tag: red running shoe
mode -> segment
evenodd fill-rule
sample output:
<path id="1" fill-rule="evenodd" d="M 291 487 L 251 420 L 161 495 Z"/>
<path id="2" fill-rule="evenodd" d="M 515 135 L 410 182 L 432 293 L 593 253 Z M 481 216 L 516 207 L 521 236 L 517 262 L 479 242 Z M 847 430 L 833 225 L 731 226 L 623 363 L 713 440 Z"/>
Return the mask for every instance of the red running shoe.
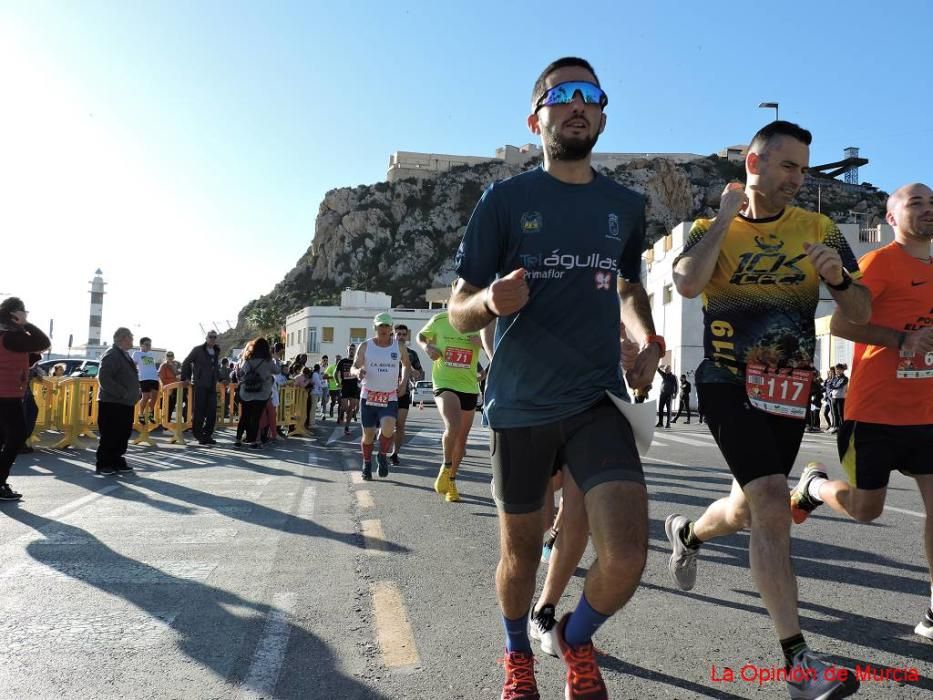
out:
<path id="1" fill-rule="evenodd" d="M 566 613 L 561 619 L 556 628 L 556 636 L 561 654 L 567 666 L 566 700 L 608 700 L 608 692 L 599 670 L 595 656 L 595 649 L 591 641 L 574 647 L 569 645 L 564 638 L 564 631 L 572 613 Z"/>
<path id="2" fill-rule="evenodd" d="M 501 696 L 501 700 L 540 700 L 534 673 L 534 666 L 535 660 L 532 652 L 506 652 L 505 657 L 499 661 L 505 667 L 506 677 Z"/>

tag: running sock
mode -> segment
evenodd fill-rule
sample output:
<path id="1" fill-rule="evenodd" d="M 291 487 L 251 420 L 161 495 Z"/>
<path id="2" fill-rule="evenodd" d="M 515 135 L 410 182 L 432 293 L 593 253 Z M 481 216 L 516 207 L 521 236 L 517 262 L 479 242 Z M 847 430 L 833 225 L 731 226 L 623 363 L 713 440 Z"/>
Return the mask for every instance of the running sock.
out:
<path id="1" fill-rule="evenodd" d="M 365 462 L 370 462 L 372 459 L 372 454 L 374 445 L 371 443 L 368 444 L 364 442 L 361 442 L 361 446 L 363 458 Z"/>
<path id="2" fill-rule="evenodd" d="M 696 549 L 704 542 L 696 536 L 694 529 L 695 524 L 692 520 L 686 527 L 681 528 L 679 535 L 682 542 L 686 547 Z"/>
<path id="3" fill-rule="evenodd" d="M 794 658 L 802 651 L 808 648 L 801 632 L 797 635 L 781 640 L 781 646 L 785 658 L 786 668 L 788 670 L 792 667 Z"/>
<path id="4" fill-rule="evenodd" d="M 823 504 L 823 500 L 820 496 L 820 490 L 823 484 L 828 483 L 828 478 L 817 477 L 810 481 L 807 491 L 810 498 Z"/>
<path id="5" fill-rule="evenodd" d="M 596 631 L 612 615 L 605 615 L 593 609 L 583 593 L 576 608 L 567 623 L 563 634 L 565 642 L 571 646 L 577 646 L 589 642 Z"/>
<path id="6" fill-rule="evenodd" d="M 387 453 L 390 447 L 392 447 L 394 442 L 393 437 L 386 437 L 380 434 L 379 443 L 380 441 L 380 453 L 385 454 Z"/>
<path id="7" fill-rule="evenodd" d="M 527 630 L 528 624 L 528 613 L 519 618 L 514 620 L 509 619 L 503 616 L 503 621 L 506 634 L 506 648 L 508 652 L 532 652 L 532 650 Z"/>

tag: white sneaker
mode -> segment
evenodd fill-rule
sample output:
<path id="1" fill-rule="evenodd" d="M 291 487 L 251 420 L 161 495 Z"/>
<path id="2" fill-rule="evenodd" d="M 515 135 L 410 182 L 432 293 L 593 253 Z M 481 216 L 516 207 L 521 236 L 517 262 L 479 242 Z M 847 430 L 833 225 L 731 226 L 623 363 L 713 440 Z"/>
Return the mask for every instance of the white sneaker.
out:
<path id="1" fill-rule="evenodd" d="M 839 680 L 840 672 L 828 672 L 835 667 L 841 671 L 843 667 L 837 667 L 833 664 L 828 663 L 820 656 L 808 649 L 804 649 L 794 658 L 794 662 L 788 673 L 787 686 L 791 700 L 834 700 L 852 695 L 859 689 L 860 683 L 851 669 L 846 669 L 845 680 Z"/>
<path id="2" fill-rule="evenodd" d="M 925 638 L 933 640 L 933 621 L 928 611 L 920 622 L 914 629 L 915 633 Z"/>
<path id="3" fill-rule="evenodd" d="M 680 590 L 689 591 L 694 587 L 696 580 L 698 548 L 687 547 L 681 540 L 679 533 L 683 527 L 690 522 L 686 517 L 678 514 L 672 514 L 665 520 L 665 532 L 672 548 L 672 552 L 669 562 L 669 573 L 672 581 Z"/>
<path id="4" fill-rule="evenodd" d="M 560 657 L 556 636 L 556 617 L 554 605 L 544 605 L 536 612 L 532 614 L 529 620 L 529 635 L 540 643 L 541 652 L 557 658 Z"/>

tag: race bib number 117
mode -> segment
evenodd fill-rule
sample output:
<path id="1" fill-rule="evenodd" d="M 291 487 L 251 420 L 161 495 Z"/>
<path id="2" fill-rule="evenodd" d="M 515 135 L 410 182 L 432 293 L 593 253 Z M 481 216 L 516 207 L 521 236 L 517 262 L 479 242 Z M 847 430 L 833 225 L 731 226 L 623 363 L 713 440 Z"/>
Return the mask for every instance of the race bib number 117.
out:
<path id="1" fill-rule="evenodd" d="M 746 369 L 746 390 L 750 403 L 761 410 L 777 415 L 803 419 L 806 415 L 806 410 L 813 375 L 811 371 L 795 369 L 782 369 L 775 372 L 760 364 L 749 364 Z"/>

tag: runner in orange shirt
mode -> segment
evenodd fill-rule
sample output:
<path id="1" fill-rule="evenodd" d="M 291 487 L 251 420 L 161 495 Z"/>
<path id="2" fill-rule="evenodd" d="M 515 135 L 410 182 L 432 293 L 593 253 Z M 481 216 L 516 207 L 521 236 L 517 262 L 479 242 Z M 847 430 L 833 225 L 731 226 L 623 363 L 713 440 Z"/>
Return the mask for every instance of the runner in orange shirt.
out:
<path id="1" fill-rule="evenodd" d="M 883 512 L 890 472 L 896 468 L 916 479 L 928 515 L 933 511 L 933 258 L 930 251 L 933 238 L 933 189 L 923 184 L 909 184 L 895 191 L 888 199 L 886 220 L 895 230 L 895 242 L 865 255 L 859 262 L 863 283 L 872 291 L 872 315 L 869 325 L 853 325 L 834 313 L 831 324 L 832 334 L 855 341 L 853 367 L 843 425 L 838 434 L 838 451 L 848 481 L 829 481 L 822 465 L 812 462 L 804 471 L 790 498 L 795 522 L 803 522 L 812 510 L 824 502 L 833 509 L 865 523 L 874 520 Z M 933 586 L 931 582 L 931 607 L 914 631 L 922 636 L 933 640 Z M 925 529 L 925 549 L 933 581 L 933 519 L 927 515 Z"/>

